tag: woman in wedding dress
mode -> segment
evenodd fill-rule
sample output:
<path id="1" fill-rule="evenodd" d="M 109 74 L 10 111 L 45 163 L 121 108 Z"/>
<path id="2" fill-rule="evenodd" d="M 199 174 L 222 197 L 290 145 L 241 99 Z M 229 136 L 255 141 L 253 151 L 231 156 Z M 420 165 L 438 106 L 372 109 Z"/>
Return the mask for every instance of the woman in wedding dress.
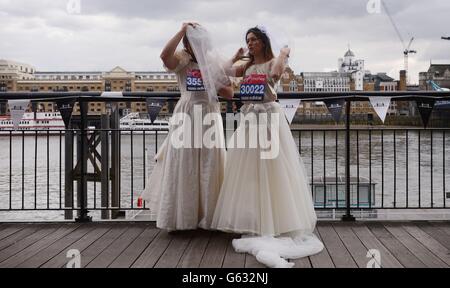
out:
<path id="1" fill-rule="evenodd" d="M 223 178 L 225 158 L 225 149 L 222 120 L 220 112 L 220 104 L 217 100 L 217 94 L 227 98 L 233 98 L 233 90 L 227 76 L 213 78 L 216 81 L 211 81 L 211 67 L 206 65 L 204 54 L 213 51 L 208 36 L 207 31 L 195 23 L 184 23 L 182 28 L 167 44 L 162 52 L 161 57 L 167 70 L 176 74 L 181 97 L 173 111 L 174 115 L 170 121 L 169 132 L 162 146 L 155 157 L 157 162 L 148 179 L 146 187 L 141 197 L 148 203 L 148 207 L 159 228 L 171 231 L 178 230 L 190 230 L 199 228 L 210 229 L 212 219 Z M 204 146 L 203 137 L 204 131 L 211 131 L 216 145 Z M 213 121 L 206 124 L 203 121 L 207 114 Z M 182 40 L 184 46 L 183 50 L 176 51 L 177 47 Z M 183 136 L 182 145 L 174 144 L 180 140 L 178 136 Z M 209 75 L 207 83 L 201 75 L 205 73 Z M 197 136 L 190 137 L 198 127 Z M 202 39 L 201 43 L 209 45 L 198 45 L 198 39 Z M 210 65 L 216 68 L 219 65 Z M 201 114 L 200 119 L 195 120 Z"/>
<path id="2" fill-rule="evenodd" d="M 246 252 L 255 255 L 257 260 L 271 267 L 292 267 L 294 263 L 289 263 L 285 259 L 299 258 L 318 253 L 323 249 L 323 245 L 313 234 L 317 220 L 306 172 L 284 114 L 277 102 L 277 95 L 274 88 L 284 71 L 290 51 L 288 47 L 282 48 L 278 57 L 274 57 L 268 35 L 264 28 L 256 27 L 247 31 L 246 40 L 249 52 L 249 62 L 235 68 L 235 76 L 244 78 L 241 87 L 241 98 L 248 100 L 241 108 L 241 121 L 228 146 L 224 180 L 212 223 L 213 228 L 227 232 L 244 234 L 243 238 L 233 240 L 233 247 L 239 252 Z M 242 47 L 235 56 L 233 62 L 243 58 L 244 51 Z"/>

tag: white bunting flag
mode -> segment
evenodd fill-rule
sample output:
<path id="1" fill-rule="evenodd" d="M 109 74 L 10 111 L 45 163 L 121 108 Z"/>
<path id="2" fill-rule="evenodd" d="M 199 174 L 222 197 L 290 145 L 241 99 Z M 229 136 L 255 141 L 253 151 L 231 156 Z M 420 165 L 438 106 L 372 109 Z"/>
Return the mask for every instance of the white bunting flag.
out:
<path id="1" fill-rule="evenodd" d="M 376 96 L 372 97 L 369 97 L 371 104 L 373 107 L 375 111 L 382 121 L 384 123 L 391 101 L 391 97 L 381 97 Z"/>
<path id="2" fill-rule="evenodd" d="M 8 103 L 10 111 L 11 118 L 13 122 L 14 128 L 16 131 L 19 127 L 19 123 L 21 120 L 24 114 L 26 109 L 27 109 L 30 102 L 30 100 L 8 100 Z"/>
<path id="3" fill-rule="evenodd" d="M 284 112 L 289 123 L 290 124 L 291 124 L 295 116 L 301 101 L 300 99 L 281 99 L 280 98 L 279 103 Z"/>

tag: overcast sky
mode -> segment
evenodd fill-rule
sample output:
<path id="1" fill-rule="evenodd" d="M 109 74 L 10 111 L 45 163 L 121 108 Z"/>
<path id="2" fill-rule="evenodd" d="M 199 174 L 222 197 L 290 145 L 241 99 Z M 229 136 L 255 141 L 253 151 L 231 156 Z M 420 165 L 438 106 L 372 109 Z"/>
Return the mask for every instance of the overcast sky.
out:
<path id="1" fill-rule="evenodd" d="M 386 72 L 397 80 L 399 70 L 403 68 L 403 46 L 383 8 L 377 13 L 377 0 L 272 0 L 229 0 L 217 1 L 157 0 L 0 0 L 0 59 L 14 60 L 34 65 L 38 71 L 109 71 L 117 65 L 131 71 L 161 71 L 162 67 L 159 55 L 164 45 L 180 28 L 183 21 L 195 20 L 211 31 L 216 45 L 224 55 L 231 55 L 240 47 L 245 45 L 244 38 L 247 29 L 257 25 L 265 25 L 276 47 L 286 43 L 293 48 L 290 64 L 296 73 L 337 70 L 337 59 L 344 56 L 349 44 L 358 59 L 365 60 L 366 69 L 373 73 Z M 412 82 L 418 82 L 418 72 L 428 70 L 430 61 L 450 63 L 450 41 L 441 40 L 441 36 L 450 36 L 450 0 L 384 0 L 406 44 L 413 35 L 416 39 L 412 46 L 418 53 L 410 57 L 410 71 Z M 368 10 L 367 5 L 369 1 L 376 3 Z M 77 2 L 81 3 L 79 12 Z"/>

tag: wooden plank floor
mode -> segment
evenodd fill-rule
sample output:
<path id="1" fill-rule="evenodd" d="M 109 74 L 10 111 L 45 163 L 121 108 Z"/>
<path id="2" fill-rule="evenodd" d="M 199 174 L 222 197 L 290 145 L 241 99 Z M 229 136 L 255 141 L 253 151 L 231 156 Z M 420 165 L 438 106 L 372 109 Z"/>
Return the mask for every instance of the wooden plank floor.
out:
<path id="1" fill-rule="evenodd" d="M 113 268 L 176 268 L 264 268 L 252 255 L 236 253 L 230 242 L 239 235 L 199 230 L 193 231 L 168 233 L 155 228 L 154 223 L 122 223 L 59 224 L 0 224 L 0 268 L 20 267 L 25 268 L 64 268 L 69 260 L 66 255 L 69 250 L 76 249 L 81 252 L 81 266 L 88 268 L 108 267 Z M 450 268 L 450 222 L 359 222 L 353 223 L 331 222 L 319 222 L 315 233 L 323 241 L 325 248 L 320 254 L 305 258 L 292 260 L 297 268 L 365 268 L 370 260 L 366 253 L 373 248 L 380 252 L 380 267 L 393 268 L 411 267 L 424 268 L 429 267 Z"/>

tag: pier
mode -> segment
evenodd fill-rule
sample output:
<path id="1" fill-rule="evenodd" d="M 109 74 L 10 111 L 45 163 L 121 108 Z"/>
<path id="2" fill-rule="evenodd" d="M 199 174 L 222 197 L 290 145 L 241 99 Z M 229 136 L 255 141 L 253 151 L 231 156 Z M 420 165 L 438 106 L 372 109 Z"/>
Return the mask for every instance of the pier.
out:
<path id="1" fill-rule="evenodd" d="M 80 252 L 81 268 L 264 268 L 253 255 L 235 253 L 230 241 L 241 236 L 237 235 L 202 230 L 170 233 L 156 229 L 154 223 L 119 222 L 82 224 L 72 223 L 38 224 L 0 224 L 0 268 L 10 267 L 31 268 L 65 268 L 71 258 L 66 256 L 69 250 L 76 249 Z M 358 222 L 354 223 L 320 222 L 317 227 L 315 233 L 325 245 L 325 249 L 319 254 L 310 257 L 294 260 L 296 268 L 370 268 L 371 257 L 367 255 L 369 250 L 379 250 L 380 268 L 450 268 L 450 224 L 446 222 Z"/>
<path id="2" fill-rule="evenodd" d="M 0 92 L 0 102 L 16 99 L 28 99 L 32 102 L 54 102 L 64 99 L 79 103 L 81 110 L 64 130 L 52 131 L 12 131 L 1 135 L 3 159 L 0 192 L 0 267 L 20 267 L 63 268 L 68 264 L 67 251 L 77 249 L 80 253 L 82 267 L 117 267 L 262 268 L 254 256 L 235 253 L 230 241 L 241 236 L 204 230 L 167 233 L 156 228 L 155 223 L 146 216 L 147 208 L 138 204 L 138 198 L 146 183 L 146 176 L 154 165 L 153 158 L 167 134 L 160 131 L 149 131 L 120 130 L 118 110 L 99 116 L 88 115 L 86 108 L 89 102 L 145 102 L 148 98 L 174 102 L 178 100 L 179 93 L 125 92 L 119 97 L 101 96 L 101 92 L 75 92 L 28 93 Z M 394 101 L 448 100 L 450 92 L 416 92 L 279 93 L 279 99 L 300 99 L 304 101 L 321 101 L 332 98 L 346 101 L 343 107 L 345 126 L 333 127 L 293 127 L 292 132 L 307 170 L 319 221 L 315 234 L 322 239 L 326 248 L 320 254 L 295 261 L 297 268 L 365 268 L 370 261 L 368 251 L 377 250 L 380 254 L 380 267 L 450 267 L 450 228 L 449 157 L 450 129 L 435 127 L 351 127 L 351 101 L 366 101 L 373 96 L 389 96 Z M 385 215 L 398 215 L 397 219 L 390 219 Z"/>

